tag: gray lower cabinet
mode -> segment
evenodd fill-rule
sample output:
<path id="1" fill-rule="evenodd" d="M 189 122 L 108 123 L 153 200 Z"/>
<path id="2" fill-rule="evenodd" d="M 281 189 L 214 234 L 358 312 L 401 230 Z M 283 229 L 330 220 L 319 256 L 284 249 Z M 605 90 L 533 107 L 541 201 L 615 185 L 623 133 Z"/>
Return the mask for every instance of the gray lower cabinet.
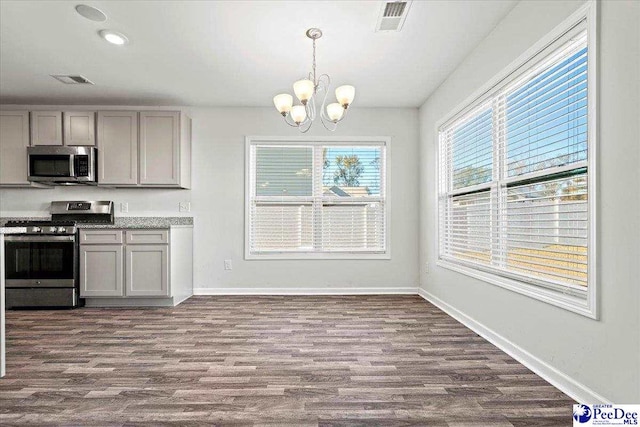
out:
<path id="1" fill-rule="evenodd" d="M 168 245 L 154 244 L 156 245 L 128 245 L 125 249 L 126 258 L 125 267 L 126 274 L 125 278 L 126 292 L 126 296 L 169 296 L 168 287 Z"/>
<path id="2" fill-rule="evenodd" d="M 127 230 L 95 229 L 95 230 L 80 230 L 80 296 L 84 298 L 105 297 L 118 297 L 122 298 L 133 297 L 166 298 L 171 297 L 170 287 L 169 230 Z"/>
<path id="3" fill-rule="evenodd" d="M 80 246 L 80 297 L 116 297 L 124 295 L 123 256 L 123 245 L 104 245 L 90 244 Z"/>

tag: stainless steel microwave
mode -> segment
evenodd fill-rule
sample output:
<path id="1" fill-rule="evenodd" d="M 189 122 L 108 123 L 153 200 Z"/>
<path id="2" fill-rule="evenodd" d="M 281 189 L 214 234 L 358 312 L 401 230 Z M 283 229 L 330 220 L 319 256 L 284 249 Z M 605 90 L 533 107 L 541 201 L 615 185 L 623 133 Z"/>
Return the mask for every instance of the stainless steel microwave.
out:
<path id="1" fill-rule="evenodd" d="M 32 147 L 28 147 L 28 177 L 29 181 L 50 184 L 96 184 L 96 157 L 97 153 L 95 147 L 81 146 L 36 146 Z"/>

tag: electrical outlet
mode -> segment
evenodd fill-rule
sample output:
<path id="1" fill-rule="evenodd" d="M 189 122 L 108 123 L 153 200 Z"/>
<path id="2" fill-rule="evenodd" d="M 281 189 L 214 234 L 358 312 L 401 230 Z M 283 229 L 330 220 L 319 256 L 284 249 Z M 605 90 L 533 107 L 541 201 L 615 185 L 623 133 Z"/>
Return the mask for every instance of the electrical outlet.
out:
<path id="1" fill-rule="evenodd" d="M 126 202 L 121 202 L 120 205 L 120 211 L 123 213 L 128 213 L 129 209 L 128 207 L 128 203 Z"/>
<path id="2" fill-rule="evenodd" d="M 430 272 L 430 267 L 429 262 L 426 262 L 425 265 L 425 271 L 428 275 Z"/>
<path id="3" fill-rule="evenodd" d="M 224 260 L 224 269 L 227 270 L 232 270 L 232 260 L 228 259 L 226 260 Z"/>
<path id="4" fill-rule="evenodd" d="M 190 202 L 180 202 L 179 205 L 179 211 L 182 212 L 190 212 Z"/>

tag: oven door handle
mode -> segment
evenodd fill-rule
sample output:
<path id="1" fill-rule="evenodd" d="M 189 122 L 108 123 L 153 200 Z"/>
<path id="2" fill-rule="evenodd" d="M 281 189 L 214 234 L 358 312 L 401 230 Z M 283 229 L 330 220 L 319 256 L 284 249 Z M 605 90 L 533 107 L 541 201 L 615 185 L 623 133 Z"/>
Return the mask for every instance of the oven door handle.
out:
<path id="1" fill-rule="evenodd" d="M 62 241 L 75 242 L 75 235 L 50 236 L 28 235 L 29 236 L 21 235 L 13 235 L 9 234 L 4 236 L 5 242 L 9 242 L 13 241 L 18 242 L 58 242 Z"/>

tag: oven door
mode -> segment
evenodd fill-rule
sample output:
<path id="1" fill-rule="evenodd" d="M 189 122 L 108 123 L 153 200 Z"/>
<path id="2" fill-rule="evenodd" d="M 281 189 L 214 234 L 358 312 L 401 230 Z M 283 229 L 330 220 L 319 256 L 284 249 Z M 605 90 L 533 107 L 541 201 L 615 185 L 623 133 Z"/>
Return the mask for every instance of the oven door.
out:
<path id="1" fill-rule="evenodd" d="M 76 247 L 75 236 L 7 235 L 5 239 L 5 282 L 7 288 L 29 287 L 34 288 L 57 287 L 74 287 L 76 282 Z"/>

